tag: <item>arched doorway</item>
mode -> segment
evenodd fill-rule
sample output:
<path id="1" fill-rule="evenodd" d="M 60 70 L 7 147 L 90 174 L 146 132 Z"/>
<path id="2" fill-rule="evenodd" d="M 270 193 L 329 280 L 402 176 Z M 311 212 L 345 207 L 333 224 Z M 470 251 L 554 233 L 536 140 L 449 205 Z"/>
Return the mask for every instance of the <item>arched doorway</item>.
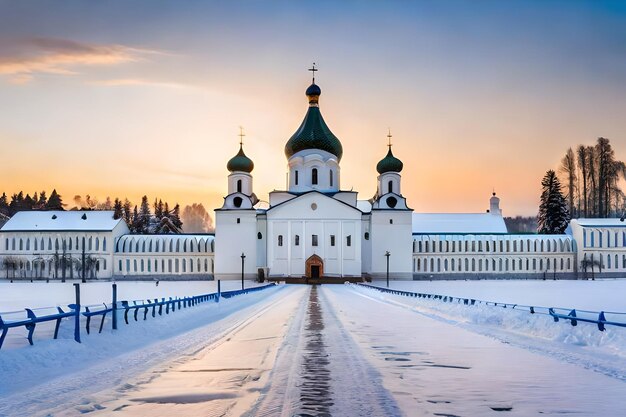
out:
<path id="1" fill-rule="evenodd" d="M 307 259 L 305 265 L 305 272 L 307 278 L 321 278 L 323 275 L 323 260 L 317 255 L 313 255 Z"/>

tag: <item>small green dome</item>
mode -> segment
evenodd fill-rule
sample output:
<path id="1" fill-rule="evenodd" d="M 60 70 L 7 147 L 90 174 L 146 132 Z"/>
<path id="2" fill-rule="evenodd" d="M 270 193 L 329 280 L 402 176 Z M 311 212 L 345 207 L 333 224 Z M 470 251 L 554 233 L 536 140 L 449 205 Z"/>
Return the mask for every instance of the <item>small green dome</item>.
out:
<path id="1" fill-rule="evenodd" d="M 379 174 L 390 172 L 401 172 L 403 168 L 403 164 L 402 161 L 395 157 L 392 152 L 390 146 L 388 152 L 385 158 L 378 162 L 376 168 Z"/>
<path id="2" fill-rule="evenodd" d="M 306 94 L 309 99 L 309 107 L 306 115 L 300 127 L 288 141 L 285 146 L 285 155 L 289 158 L 298 152 L 309 149 L 317 149 L 329 152 L 337 157 L 340 162 L 343 153 L 343 149 L 340 141 L 330 130 L 326 124 L 321 114 L 318 103 L 318 98 L 321 91 L 317 85 L 313 84 L 307 89 Z"/>
<path id="3" fill-rule="evenodd" d="M 245 155 L 242 145 L 240 145 L 240 149 L 238 153 L 232 158 L 228 161 L 227 165 L 227 169 L 231 172 L 240 171 L 249 173 L 254 169 L 254 164 L 252 160 Z"/>

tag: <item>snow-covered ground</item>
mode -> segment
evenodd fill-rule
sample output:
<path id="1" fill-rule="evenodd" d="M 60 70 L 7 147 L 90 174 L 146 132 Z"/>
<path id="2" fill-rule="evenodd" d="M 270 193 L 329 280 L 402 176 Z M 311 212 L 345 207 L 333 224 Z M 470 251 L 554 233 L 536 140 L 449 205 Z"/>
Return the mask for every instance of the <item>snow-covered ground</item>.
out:
<path id="1" fill-rule="evenodd" d="M 0 313 L 17 310 L 62 306 L 74 303 L 75 296 L 74 283 L 81 283 L 80 280 L 47 283 L 39 281 L 33 283 L 27 282 L 13 282 L 0 279 Z M 158 286 L 155 281 L 117 281 L 118 295 L 118 300 L 140 300 L 167 297 L 179 297 L 217 292 L 217 281 L 159 281 Z M 112 294 L 112 281 L 99 281 L 80 284 L 81 294 L 81 305 L 93 305 L 111 302 Z M 241 289 L 241 282 L 237 280 L 221 281 L 222 291 Z M 252 281 L 245 281 L 245 287 L 260 285 Z"/>
<path id="2" fill-rule="evenodd" d="M 131 321 L 129 325 L 122 324 L 116 332 L 107 328 L 103 333 L 84 336 L 81 345 L 71 340 L 71 330 L 68 326 L 60 340 L 41 340 L 33 346 L 0 351 L 0 416 L 42 416 L 53 415 L 67 409 L 70 415 L 77 415 L 89 409 L 85 405 L 92 394 L 107 389 L 125 387 L 132 378 L 142 375 L 150 375 L 151 368 L 186 358 L 192 358 L 194 354 L 206 347 L 218 344 L 230 334 L 261 315 L 288 293 L 297 289 L 279 286 L 265 290 L 222 300 L 218 303 L 209 302 L 168 315 L 138 322 Z"/>
<path id="3" fill-rule="evenodd" d="M 70 339 L 39 341 L 35 346 L 0 351 L 0 416 L 73 416 L 85 413 L 95 416 L 240 416 L 343 415 L 356 416 L 522 416 L 547 415 L 622 416 L 626 405 L 626 328 L 608 327 L 604 333 L 591 324 L 556 323 L 548 316 L 484 305 L 469 306 L 388 294 L 355 285 L 326 285 L 318 287 L 283 285 L 276 288 L 179 311 L 171 315 L 122 326 L 118 332 L 87 336 L 80 346 Z M 510 281 L 392 282 L 393 288 L 516 303 L 600 309 L 624 310 L 612 293 L 624 289 L 621 281 Z"/>
<path id="4" fill-rule="evenodd" d="M 336 317 L 353 337 L 362 352 L 379 371 L 384 385 L 393 395 L 406 416 L 479 416 L 502 415 L 501 411 L 509 410 L 505 415 L 518 416 L 553 415 L 622 416 L 626 407 L 626 383 L 621 379 L 585 369 L 585 363 L 567 363 L 561 355 L 561 350 L 552 354 L 537 353 L 505 339 L 484 336 L 451 322 L 441 320 L 387 301 L 377 295 L 371 296 L 372 290 L 362 291 L 351 286 L 324 286 L 322 293 L 336 313 Z M 616 359 L 620 368 L 624 369 L 624 360 Z"/>
<path id="5" fill-rule="evenodd" d="M 478 299 L 487 301 L 538 306 L 600 311 L 611 311 L 626 312 L 626 278 L 624 279 L 580 280 L 475 280 L 391 281 L 390 288 L 408 291 Z M 386 288 L 386 281 L 374 281 L 372 285 Z"/>
<path id="6" fill-rule="evenodd" d="M 0 315 L 4 320 L 13 321 L 27 318 L 25 308 L 33 309 L 34 313 L 38 316 L 57 313 L 56 307 L 60 306 L 64 311 L 69 311 L 68 304 L 74 303 L 75 291 L 73 284 L 81 281 L 53 282 L 17 282 L 11 283 L 6 280 L 0 280 Z M 155 282 L 145 281 L 117 281 L 118 300 L 137 301 L 190 296 L 217 292 L 217 281 L 160 281 L 157 286 Z M 95 308 L 103 307 L 103 302 L 110 305 L 112 298 L 112 282 L 89 282 L 80 284 L 81 300 L 81 306 Z M 27 330 L 23 327 L 10 329 L 8 334 L 2 346 L 2 350 L 17 348 L 29 345 L 26 338 Z M 53 338 L 54 322 L 46 322 L 37 325 L 34 335 L 35 343 Z M 236 280 L 221 281 L 221 290 L 225 291 L 241 289 L 241 282 Z M 68 318 L 61 323 L 61 337 L 72 337 L 69 330 L 73 329 L 72 319 Z M 245 281 L 243 285 L 247 288 L 262 285 L 253 281 Z M 92 323 L 92 328 L 99 326 L 100 317 L 95 317 Z M 110 329 L 109 315 L 105 324 Z M 86 319 L 81 317 L 83 330 Z"/>

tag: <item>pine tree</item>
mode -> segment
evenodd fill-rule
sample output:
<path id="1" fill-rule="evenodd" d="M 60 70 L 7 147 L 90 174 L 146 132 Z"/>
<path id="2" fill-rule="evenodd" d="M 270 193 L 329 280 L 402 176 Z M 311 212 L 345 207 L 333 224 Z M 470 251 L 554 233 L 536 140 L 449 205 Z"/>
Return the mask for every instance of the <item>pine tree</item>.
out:
<path id="1" fill-rule="evenodd" d="M 172 222 L 175 227 L 182 230 L 182 226 L 183 224 L 180 218 L 180 208 L 179 204 L 176 204 L 172 212 L 171 217 Z"/>
<path id="2" fill-rule="evenodd" d="M 141 220 L 139 214 L 137 205 L 135 205 L 134 208 L 132 216 L 131 225 L 130 229 L 132 233 L 141 233 Z"/>
<path id="3" fill-rule="evenodd" d="M 542 188 L 541 201 L 538 216 L 538 232 L 541 234 L 562 234 L 567 227 L 570 219 L 569 213 L 567 209 L 567 204 L 561 190 L 561 185 L 554 171 L 548 170 L 542 181 Z"/>
<path id="4" fill-rule="evenodd" d="M 39 194 L 39 198 L 37 204 L 37 209 L 41 210 L 45 210 L 47 206 L 47 201 L 48 201 L 45 190 Z"/>
<path id="5" fill-rule="evenodd" d="M 3 192 L 1 197 L 0 195 L 0 214 L 2 214 L 6 216 L 9 216 L 9 208 L 8 199 L 6 193 Z"/>
<path id="6" fill-rule="evenodd" d="M 35 201 L 28 193 L 24 199 L 24 204 L 23 209 L 26 210 L 32 210 L 35 204 Z"/>
<path id="7" fill-rule="evenodd" d="M 159 219 L 159 209 L 158 202 L 157 198 L 155 198 L 153 206 L 154 210 L 154 214 L 155 218 Z"/>
<path id="8" fill-rule="evenodd" d="M 140 206 L 138 225 L 140 229 L 138 233 L 149 233 L 149 228 L 151 216 L 150 209 L 147 196 L 144 195 L 142 198 L 141 207 Z"/>
<path id="9" fill-rule="evenodd" d="M 113 208 L 114 210 L 113 218 L 117 220 L 124 217 L 124 213 L 123 208 L 121 201 L 117 198 L 116 197 Z"/>
<path id="10" fill-rule="evenodd" d="M 54 188 L 47 202 L 47 204 L 46 209 L 51 210 L 63 210 L 63 207 L 62 198 L 57 192 Z"/>
<path id="11" fill-rule="evenodd" d="M 132 226 L 132 208 L 131 202 L 127 199 L 125 199 L 123 206 L 123 216 L 124 220 L 129 228 L 133 227 Z"/>

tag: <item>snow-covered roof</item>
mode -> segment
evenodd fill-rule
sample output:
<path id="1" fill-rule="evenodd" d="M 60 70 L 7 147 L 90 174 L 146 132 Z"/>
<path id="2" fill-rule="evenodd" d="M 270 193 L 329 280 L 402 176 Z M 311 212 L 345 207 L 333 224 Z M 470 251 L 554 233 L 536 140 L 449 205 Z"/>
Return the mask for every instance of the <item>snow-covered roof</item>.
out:
<path id="1" fill-rule="evenodd" d="M 19 211 L 0 229 L 2 232 L 19 231 L 112 231 L 123 219 L 113 219 L 114 211 Z"/>
<path id="2" fill-rule="evenodd" d="M 581 218 L 577 219 L 573 219 L 571 223 L 577 223 L 582 226 L 587 227 L 626 227 L 626 220 L 622 222 L 620 218 Z"/>
<path id="3" fill-rule="evenodd" d="M 444 234 L 447 233 L 507 233 L 507 229 L 502 216 L 488 213 L 413 213 L 412 221 L 413 229 L 413 233 Z"/>
<path id="4" fill-rule="evenodd" d="M 367 200 L 357 200 L 357 204 L 356 205 L 357 209 L 358 209 L 364 213 L 370 213 L 372 209 L 372 204 Z"/>
<path id="5" fill-rule="evenodd" d="M 122 253 L 161 252 L 169 253 L 178 252 L 213 252 L 213 242 L 215 239 L 214 235 L 204 234 L 174 234 L 152 235 L 127 234 L 119 238 L 116 245 L 115 252 Z"/>

